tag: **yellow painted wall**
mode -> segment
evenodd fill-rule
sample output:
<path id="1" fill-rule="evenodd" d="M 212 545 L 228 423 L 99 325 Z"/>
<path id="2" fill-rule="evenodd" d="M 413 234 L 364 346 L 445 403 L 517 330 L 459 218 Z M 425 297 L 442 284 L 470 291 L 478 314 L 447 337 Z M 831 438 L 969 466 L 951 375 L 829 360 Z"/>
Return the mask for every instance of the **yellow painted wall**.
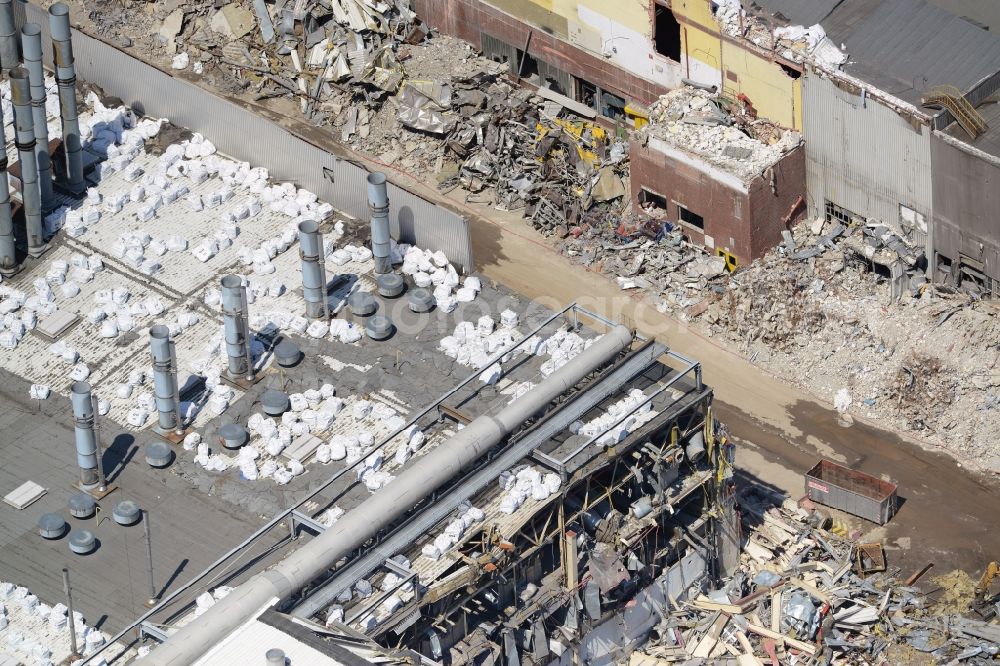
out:
<path id="1" fill-rule="evenodd" d="M 801 78 L 793 79 L 777 64 L 733 43 L 722 40 L 722 79 L 725 92 L 733 96 L 742 93 L 748 97 L 760 116 L 765 117 L 784 127 L 802 130 L 802 107 Z M 732 80 L 728 73 L 735 74 L 737 81 Z"/>
<path id="2" fill-rule="evenodd" d="M 616 0 L 612 2 L 608 0 L 529 0 L 571 21 L 578 20 L 578 5 L 583 6 L 647 37 L 651 36 L 652 32 L 648 3 L 643 0 Z"/>
<path id="3" fill-rule="evenodd" d="M 682 23 L 682 51 L 687 57 L 698 61 L 717 70 L 721 67 L 722 58 L 720 37 L 716 34 L 710 34 L 693 25 Z"/>
<path id="4" fill-rule="evenodd" d="M 677 19 L 682 22 L 686 19 L 690 22 L 696 23 L 707 28 L 712 29 L 716 27 L 715 19 L 711 11 L 711 5 L 710 0 L 673 0 L 671 7 L 674 14 Z"/>

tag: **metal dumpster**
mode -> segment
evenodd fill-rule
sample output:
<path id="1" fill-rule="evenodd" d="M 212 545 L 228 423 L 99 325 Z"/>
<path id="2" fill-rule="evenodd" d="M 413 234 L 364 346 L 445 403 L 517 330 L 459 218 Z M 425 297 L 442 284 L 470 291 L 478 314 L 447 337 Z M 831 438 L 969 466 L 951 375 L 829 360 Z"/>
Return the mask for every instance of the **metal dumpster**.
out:
<path id="1" fill-rule="evenodd" d="M 886 523 L 895 513 L 897 506 L 897 485 L 865 473 L 854 470 L 827 460 L 822 460 L 805 474 L 805 491 L 808 498 L 813 501 L 863 518 L 881 525 Z"/>

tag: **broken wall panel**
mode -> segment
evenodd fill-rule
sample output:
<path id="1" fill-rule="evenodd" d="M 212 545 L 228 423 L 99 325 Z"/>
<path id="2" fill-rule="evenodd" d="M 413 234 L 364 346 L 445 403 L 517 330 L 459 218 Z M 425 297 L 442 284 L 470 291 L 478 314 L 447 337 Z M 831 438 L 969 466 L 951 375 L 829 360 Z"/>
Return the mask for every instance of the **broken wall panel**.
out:
<path id="1" fill-rule="evenodd" d="M 304 187 L 349 215 L 366 221 L 370 215 L 366 189 L 367 170 L 334 155 L 249 109 L 242 108 L 199 87 L 164 72 L 79 31 L 73 31 L 77 74 L 81 80 L 98 85 L 108 94 L 116 95 L 137 110 L 150 115 L 170 118 L 173 122 L 211 136 L 221 152 L 257 164 L 262 153 L 266 153 L 272 176 Z M 474 269 L 468 222 L 458 215 L 389 183 L 390 219 L 394 234 L 403 242 L 416 243 L 427 249 L 444 251 L 450 262 L 459 265 L 467 273 Z M 51 66 L 51 42 L 48 36 L 48 22 L 44 10 L 26 4 L 24 19 L 41 25 L 44 61 Z"/>

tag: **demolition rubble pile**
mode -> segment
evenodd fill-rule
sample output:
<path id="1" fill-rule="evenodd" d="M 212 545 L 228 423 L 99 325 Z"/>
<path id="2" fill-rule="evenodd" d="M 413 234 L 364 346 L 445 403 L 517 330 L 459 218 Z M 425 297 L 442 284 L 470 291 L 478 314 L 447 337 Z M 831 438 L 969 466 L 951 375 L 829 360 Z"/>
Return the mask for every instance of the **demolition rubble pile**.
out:
<path id="1" fill-rule="evenodd" d="M 660 141 L 685 152 L 693 154 L 712 165 L 747 182 L 762 174 L 779 160 L 783 154 L 800 145 L 802 140 L 799 132 L 784 130 L 767 120 L 754 118 L 737 105 L 731 105 L 711 91 L 685 86 L 662 95 L 651 107 L 649 113 L 650 123 L 636 134 L 636 139 L 643 143 Z"/>
<path id="2" fill-rule="evenodd" d="M 989 664 L 1000 651 L 1000 627 L 978 620 L 970 611 L 971 596 L 953 599 L 938 589 L 925 593 L 915 586 L 917 575 L 901 580 L 898 568 L 887 567 L 881 544 L 860 544 L 842 538 L 822 528 L 830 519 L 807 500 L 773 506 L 770 501 L 746 494 L 741 501 L 749 539 L 735 574 L 724 582 L 722 588 L 675 605 L 652 635 L 654 639 L 631 657 L 632 666 L 668 662 L 752 665 L 809 663 L 894 666 L 900 664 Z"/>
<path id="3" fill-rule="evenodd" d="M 242 0 L 221 5 L 207 0 L 189 0 L 142 4 L 133 21 L 115 3 L 105 3 L 88 16 L 95 29 L 148 54 L 148 58 L 222 92 L 256 102 L 267 100 L 269 108 L 329 129 L 340 142 L 402 172 L 431 175 L 443 192 L 462 187 L 469 201 L 521 212 L 546 234 L 580 219 L 587 211 L 619 211 L 626 201 L 627 147 L 598 126 L 572 117 L 554 94 L 542 98 L 507 79 L 508 65 L 479 56 L 467 42 L 441 35 L 430 36 L 405 0 L 374 3 L 360 0 L 254 2 Z"/>
<path id="4" fill-rule="evenodd" d="M 877 221 L 848 228 L 838 223 L 817 220 L 800 223 L 779 248 L 721 281 L 718 293 L 707 289 L 701 301 L 686 312 L 711 335 L 727 338 L 753 362 L 830 400 L 840 393 L 840 408 L 912 433 L 959 456 L 967 463 L 983 469 L 1000 470 L 1000 453 L 991 439 L 980 435 L 1000 427 L 1000 378 L 995 367 L 1000 359 L 1000 327 L 993 302 L 980 299 L 976 290 L 964 284 L 962 290 L 928 282 L 921 269 L 924 264 L 921 252 Z"/>
<path id="5" fill-rule="evenodd" d="M 800 25 L 774 25 L 774 18 L 767 16 L 765 9 L 763 14 L 757 14 L 747 11 L 739 0 L 722 0 L 718 5 L 715 17 L 721 31 L 732 37 L 743 38 L 768 51 L 774 51 L 786 59 L 796 62 L 809 61 L 835 70 L 847 62 L 848 56 L 827 35 L 822 26 L 818 23 L 808 27 Z M 760 9 L 754 3 L 753 7 Z"/>

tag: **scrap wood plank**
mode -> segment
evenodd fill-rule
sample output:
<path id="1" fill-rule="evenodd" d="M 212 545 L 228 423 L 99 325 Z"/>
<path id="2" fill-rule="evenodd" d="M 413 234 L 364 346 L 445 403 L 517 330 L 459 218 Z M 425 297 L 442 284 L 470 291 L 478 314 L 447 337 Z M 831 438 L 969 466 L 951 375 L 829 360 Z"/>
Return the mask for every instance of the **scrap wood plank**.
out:
<path id="1" fill-rule="evenodd" d="M 758 618 L 756 623 L 751 619 L 750 624 L 746 625 L 748 630 L 764 637 L 779 641 L 788 647 L 805 653 L 810 656 L 814 656 L 817 651 L 817 646 L 806 642 L 797 640 L 766 628 L 760 624 Z"/>
<path id="2" fill-rule="evenodd" d="M 832 605 L 832 602 L 829 596 L 812 585 L 799 578 L 795 578 L 788 581 L 790 585 L 797 587 L 805 591 L 811 595 L 827 604 Z"/>
<path id="3" fill-rule="evenodd" d="M 32 481 L 27 481 L 13 491 L 4 496 L 3 502 L 19 510 L 22 510 L 46 494 L 47 490 L 38 484 Z"/>
<path id="4" fill-rule="evenodd" d="M 708 632 L 701 638 L 692 654 L 693 657 L 708 658 L 710 654 L 716 646 L 719 640 L 722 630 L 730 619 L 729 615 L 719 613 Z"/>
<path id="5" fill-rule="evenodd" d="M 711 611 L 719 611 L 731 614 L 740 614 L 742 611 L 741 607 L 737 605 L 711 601 L 703 596 L 697 599 L 689 601 L 690 604 L 701 609 Z"/>
<path id="6" fill-rule="evenodd" d="M 776 642 L 772 639 L 769 638 L 762 641 L 762 646 L 765 652 L 768 656 L 771 662 L 771 666 L 779 666 L 776 648 Z"/>
<path id="7" fill-rule="evenodd" d="M 776 632 L 780 630 L 781 607 L 783 602 L 783 594 L 781 590 L 776 590 L 772 592 L 771 599 L 771 629 Z"/>

